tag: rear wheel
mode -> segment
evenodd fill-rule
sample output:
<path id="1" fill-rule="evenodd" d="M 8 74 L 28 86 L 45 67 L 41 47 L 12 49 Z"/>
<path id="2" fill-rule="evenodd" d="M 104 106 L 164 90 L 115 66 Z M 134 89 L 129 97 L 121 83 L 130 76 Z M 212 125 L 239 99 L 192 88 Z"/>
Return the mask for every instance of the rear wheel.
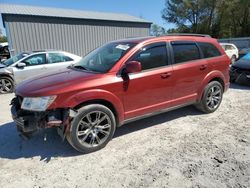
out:
<path id="1" fill-rule="evenodd" d="M 205 113 L 211 113 L 217 110 L 221 103 L 223 95 L 223 88 L 221 84 L 217 81 L 212 81 L 205 87 L 201 101 L 195 106 L 201 111 Z"/>
<path id="2" fill-rule="evenodd" d="M 1 94 L 6 93 L 12 93 L 14 89 L 14 81 L 9 77 L 3 76 L 1 77 L 0 78 L 0 92 Z"/>
<path id="3" fill-rule="evenodd" d="M 94 152 L 106 146 L 106 145 L 112 138 L 114 134 L 116 126 L 116 123 L 114 115 L 110 109 L 102 105 L 97 104 L 88 105 L 83 107 L 78 110 L 78 113 L 71 123 L 71 127 L 69 132 L 67 135 L 67 139 L 70 144 L 77 150 L 84 153 Z"/>

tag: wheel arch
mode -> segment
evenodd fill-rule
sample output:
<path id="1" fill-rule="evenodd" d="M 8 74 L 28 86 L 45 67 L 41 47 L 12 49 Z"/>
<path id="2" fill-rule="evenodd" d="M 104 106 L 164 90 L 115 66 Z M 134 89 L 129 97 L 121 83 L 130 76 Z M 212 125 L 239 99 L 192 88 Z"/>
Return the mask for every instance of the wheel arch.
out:
<path id="1" fill-rule="evenodd" d="M 110 101 L 102 99 L 95 99 L 91 100 L 88 100 L 81 103 L 74 107 L 73 109 L 76 110 L 80 109 L 81 107 L 93 104 L 100 104 L 110 109 L 113 113 L 115 117 L 116 123 L 119 127 L 120 122 L 119 124 L 119 115 L 116 109 L 112 103 Z"/>
<path id="2" fill-rule="evenodd" d="M 85 105 L 92 104 L 101 104 L 109 108 L 114 114 L 116 118 L 117 124 L 118 126 L 122 124 L 124 120 L 124 110 L 122 101 L 121 97 L 115 95 L 115 94 L 105 90 L 97 89 L 90 89 L 92 90 L 88 90 L 79 92 L 73 94 L 71 93 L 65 94 L 67 95 L 62 95 L 58 97 L 54 104 L 55 106 L 51 105 L 50 108 L 58 108 L 58 104 L 60 104 L 60 108 L 67 108 L 78 109 L 83 106 Z"/>
<path id="3" fill-rule="evenodd" d="M 11 79 L 12 79 L 13 82 L 15 82 L 14 77 L 13 75 L 6 73 L 0 73 L 0 77 L 7 77 Z"/>
<path id="4" fill-rule="evenodd" d="M 204 80 L 203 80 L 201 85 L 199 89 L 198 90 L 198 97 L 197 101 L 200 101 L 202 97 L 204 90 L 207 85 L 208 84 L 213 81 L 217 81 L 222 85 L 223 89 L 224 92 L 225 90 L 226 83 L 225 79 L 226 80 L 223 74 L 219 71 L 214 71 L 212 72 L 206 76 Z"/>

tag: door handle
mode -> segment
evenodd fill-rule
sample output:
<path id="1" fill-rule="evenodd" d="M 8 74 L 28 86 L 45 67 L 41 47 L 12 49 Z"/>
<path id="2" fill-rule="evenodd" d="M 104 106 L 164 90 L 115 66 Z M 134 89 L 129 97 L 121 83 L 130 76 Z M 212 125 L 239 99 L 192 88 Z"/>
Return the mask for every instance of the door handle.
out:
<path id="1" fill-rule="evenodd" d="M 161 76 L 162 79 L 165 79 L 171 76 L 173 74 L 169 72 L 167 73 L 162 73 Z"/>
<path id="2" fill-rule="evenodd" d="M 200 70 L 205 70 L 207 67 L 207 65 L 201 65 L 200 68 Z"/>

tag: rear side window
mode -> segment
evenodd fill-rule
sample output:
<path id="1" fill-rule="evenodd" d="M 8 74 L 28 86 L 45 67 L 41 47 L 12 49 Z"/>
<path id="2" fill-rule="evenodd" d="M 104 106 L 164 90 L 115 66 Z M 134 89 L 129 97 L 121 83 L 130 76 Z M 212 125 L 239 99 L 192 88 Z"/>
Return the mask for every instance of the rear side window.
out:
<path id="1" fill-rule="evenodd" d="M 143 48 L 130 59 L 130 60 L 134 61 L 138 61 L 141 63 L 142 69 L 143 70 L 151 69 L 159 67 L 166 66 L 167 64 L 167 56 L 166 43 L 156 43 L 152 45 L 149 45 Z"/>
<path id="2" fill-rule="evenodd" d="M 69 61 L 73 61 L 73 59 L 67 56 L 62 53 L 48 53 L 48 62 L 49 64 L 54 63 L 65 62 Z"/>
<path id="3" fill-rule="evenodd" d="M 188 44 L 182 43 L 184 44 L 178 43 L 172 43 L 173 50 L 175 63 L 180 63 L 184 62 L 189 61 L 200 59 L 200 55 L 199 50 L 195 43 L 186 43 Z"/>
<path id="4" fill-rule="evenodd" d="M 226 50 L 235 50 L 235 48 L 231 45 L 226 45 Z"/>
<path id="5" fill-rule="evenodd" d="M 203 53 L 205 59 L 206 58 L 207 58 L 219 56 L 221 55 L 220 51 L 212 44 L 203 42 L 199 42 L 198 44 L 200 47 Z"/>

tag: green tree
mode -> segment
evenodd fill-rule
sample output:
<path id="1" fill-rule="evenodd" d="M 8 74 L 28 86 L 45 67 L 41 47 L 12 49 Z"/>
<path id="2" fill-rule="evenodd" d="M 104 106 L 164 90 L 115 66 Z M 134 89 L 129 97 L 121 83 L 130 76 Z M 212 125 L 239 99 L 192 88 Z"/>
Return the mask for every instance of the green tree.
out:
<path id="1" fill-rule="evenodd" d="M 0 27 L 0 42 L 7 42 L 7 37 L 3 35 L 2 30 Z"/>
<path id="2" fill-rule="evenodd" d="M 150 30 L 150 35 L 153 36 L 160 36 L 166 34 L 166 32 L 165 28 L 162 27 L 156 24 L 152 24 Z"/>
<path id="3" fill-rule="evenodd" d="M 166 0 L 165 7 L 162 12 L 162 18 L 168 22 L 176 24 L 177 28 L 175 29 L 179 32 L 196 33 L 203 33 L 212 35 L 214 37 L 237 37 L 250 36 L 250 0 L 191 0 Z"/>

